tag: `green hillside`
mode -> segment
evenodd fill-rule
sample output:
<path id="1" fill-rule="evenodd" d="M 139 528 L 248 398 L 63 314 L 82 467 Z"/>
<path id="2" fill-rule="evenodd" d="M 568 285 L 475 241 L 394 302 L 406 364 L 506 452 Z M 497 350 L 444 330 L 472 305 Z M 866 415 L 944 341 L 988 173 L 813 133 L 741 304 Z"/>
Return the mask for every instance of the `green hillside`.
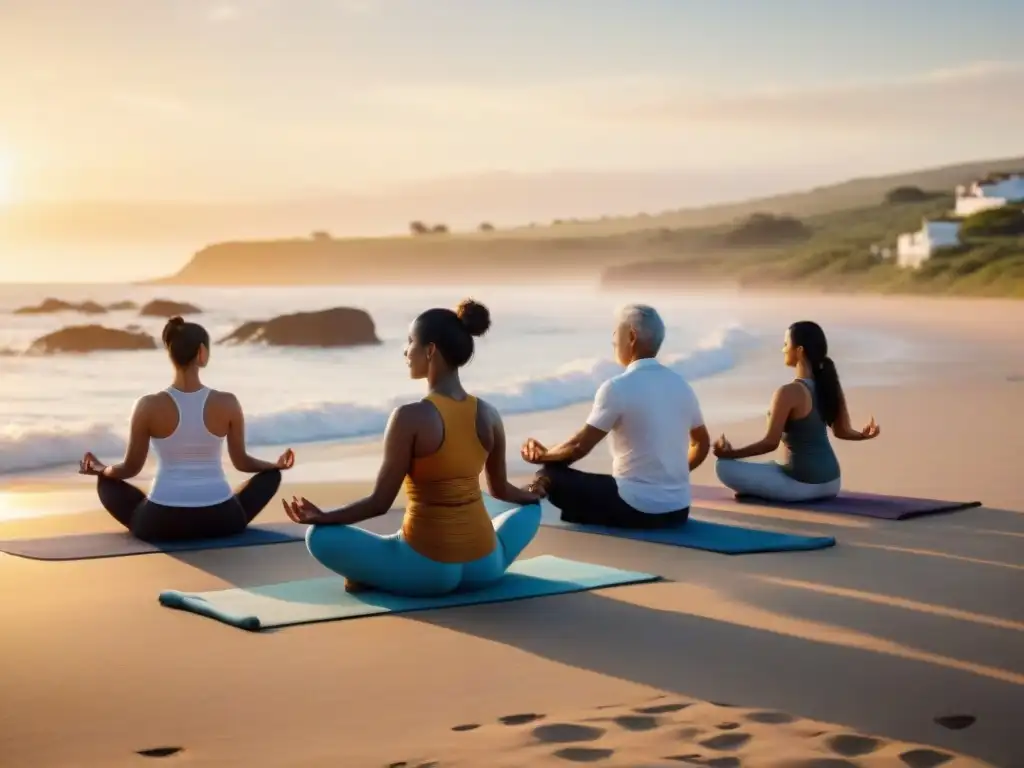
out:
<path id="1" fill-rule="evenodd" d="M 939 256 L 917 271 L 900 270 L 884 252 L 894 248 L 897 235 L 919 228 L 922 218 L 941 216 L 951 208 L 953 188 L 990 173 L 1024 169 L 1024 157 L 958 165 L 874 178 L 859 179 L 809 191 L 744 202 L 661 214 L 472 233 L 434 232 L 391 238 L 334 239 L 324 233 L 290 240 L 218 243 L 204 248 L 177 274 L 159 281 L 163 283 L 261 285 L 359 283 L 387 281 L 438 282 L 533 282 L 539 279 L 601 279 L 607 285 L 654 282 L 661 285 L 707 282 L 753 285 L 821 287 L 830 290 L 938 291 L 996 295 L 1024 295 L 1022 237 L 1003 230 L 972 233 L 962 248 Z"/>

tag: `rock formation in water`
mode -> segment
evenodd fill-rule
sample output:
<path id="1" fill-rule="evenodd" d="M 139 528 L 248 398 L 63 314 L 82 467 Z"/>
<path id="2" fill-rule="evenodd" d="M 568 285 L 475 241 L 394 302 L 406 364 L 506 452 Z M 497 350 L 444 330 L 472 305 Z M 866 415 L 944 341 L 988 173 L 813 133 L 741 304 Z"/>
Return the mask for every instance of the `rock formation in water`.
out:
<path id="1" fill-rule="evenodd" d="M 132 301 L 118 301 L 105 306 L 91 300 L 82 302 L 71 302 L 54 298 L 46 298 L 39 305 L 27 306 L 14 310 L 14 314 L 22 315 L 39 314 L 50 314 L 62 312 L 77 312 L 85 314 L 101 314 L 111 311 L 118 311 L 129 310 L 137 308 L 137 304 Z"/>
<path id="2" fill-rule="evenodd" d="M 199 314 L 203 311 L 200 308 L 185 302 L 179 302 L 163 299 L 155 299 L 144 305 L 140 311 L 140 315 L 145 316 L 171 318 L 169 317 Z"/>
<path id="3" fill-rule="evenodd" d="M 70 311 L 86 314 L 102 314 L 107 312 L 107 308 L 93 301 L 87 301 L 79 303 L 69 302 L 54 298 L 46 298 L 39 305 L 22 307 L 15 310 L 14 314 L 22 315 L 37 314 L 49 314 Z"/>
<path id="4" fill-rule="evenodd" d="M 279 316 L 267 321 L 248 321 L 222 339 L 222 343 L 234 344 L 249 343 L 260 343 L 272 346 L 319 347 L 343 347 L 376 344 L 380 343 L 373 320 L 368 313 L 360 309 L 341 307 L 318 311 L 297 313 Z"/>
<path id="5" fill-rule="evenodd" d="M 25 354 L 34 355 L 77 354 L 101 351 L 129 351 L 158 349 L 158 344 L 153 337 L 146 333 L 113 328 L 94 324 L 65 327 L 45 335 L 34 341 Z"/>

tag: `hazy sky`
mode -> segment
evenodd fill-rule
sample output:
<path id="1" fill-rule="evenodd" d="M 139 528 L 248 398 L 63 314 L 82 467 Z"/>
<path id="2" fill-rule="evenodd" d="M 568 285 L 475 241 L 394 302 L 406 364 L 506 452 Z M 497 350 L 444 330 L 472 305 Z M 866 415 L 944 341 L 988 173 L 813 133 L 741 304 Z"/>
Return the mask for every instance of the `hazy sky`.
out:
<path id="1" fill-rule="evenodd" d="M 1009 155 L 1024 150 L 1024 2 L 1015 0 L 354 0 L 0 0 L 0 196 L 27 198 L 198 198 L 280 196 L 323 189 L 366 190 L 422 178 L 497 170 L 833 167 L 841 175 Z"/>

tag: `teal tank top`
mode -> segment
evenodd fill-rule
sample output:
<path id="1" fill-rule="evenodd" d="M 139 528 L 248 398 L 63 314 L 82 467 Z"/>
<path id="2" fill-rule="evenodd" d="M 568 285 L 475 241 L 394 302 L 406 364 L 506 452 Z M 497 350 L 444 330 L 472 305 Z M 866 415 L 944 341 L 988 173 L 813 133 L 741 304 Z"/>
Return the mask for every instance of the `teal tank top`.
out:
<path id="1" fill-rule="evenodd" d="M 790 476 L 799 482 L 810 484 L 820 484 L 834 481 L 840 477 L 839 463 L 828 437 L 826 424 L 820 413 L 814 380 L 796 379 L 807 388 L 811 394 L 813 406 L 809 414 L 801 419 L 789 418 L 784 426 L 783 440 L 785 461 L 780 466 Z"/>

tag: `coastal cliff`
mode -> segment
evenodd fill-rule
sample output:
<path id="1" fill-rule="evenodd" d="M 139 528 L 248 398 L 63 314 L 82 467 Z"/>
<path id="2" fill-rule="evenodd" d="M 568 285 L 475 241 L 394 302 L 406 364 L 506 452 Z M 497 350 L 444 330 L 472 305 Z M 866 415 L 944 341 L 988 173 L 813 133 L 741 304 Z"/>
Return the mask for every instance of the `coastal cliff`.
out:
<path id="1" fill-rule="evenodd" d="M 579 277 L 588 270 L 596 278 L 604 266 L 620 261 L 625 255 L 612 243 L 595 238 L 565 238 L 554 240 L 443 235 L 443 236 L 347 239 L 329 239 L 321 238 L 219 243 L 202 248 L 178 273 L 151 282 L 157 284 L 214 285 L 308 285 L 366 283 L 398 281 L 447 282 L 465 277 L 473 280 L 532 281 L 540 271 L 547 277 Z"/>

